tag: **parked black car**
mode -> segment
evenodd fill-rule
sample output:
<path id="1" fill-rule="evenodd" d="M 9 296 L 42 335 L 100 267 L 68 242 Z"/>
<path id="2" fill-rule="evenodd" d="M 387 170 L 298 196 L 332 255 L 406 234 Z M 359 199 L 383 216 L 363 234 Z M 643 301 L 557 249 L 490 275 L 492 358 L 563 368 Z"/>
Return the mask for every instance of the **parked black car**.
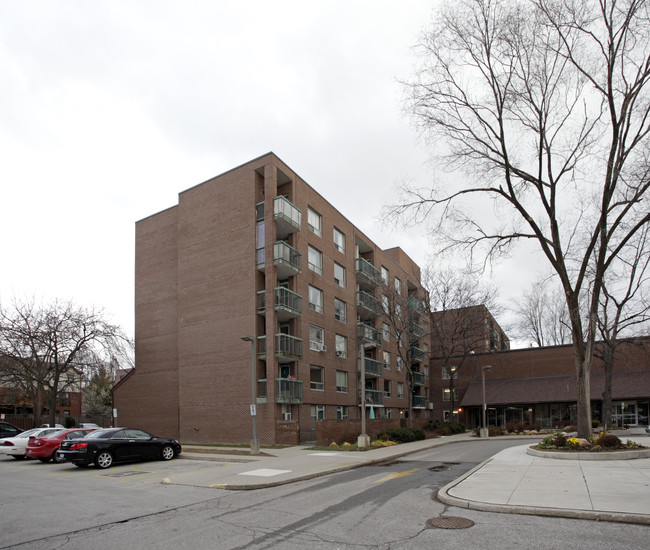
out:
<path id="1" fill-rule="evenodd" d="M 109 468 L 113 463 L 160 459 L 161 460 L 170 460 L 181 453 L 182 449 L 180 443 L 173 439 L 157 437 L 142 430 L 130 428 L 113 428 L 93 431 L 81 439 L 62 441 L 57 456 L 62 462 L 70 462 L 80 467 L 89 465 L 93 463 L 100 468 Z"/>
<path id="2" fill-rule="evenodd" d="M 0 438 L 5 438 L 14 437 L 19 434 L 23 432 L 23 430 L 11 424 L 4 421 L 0 421 Z"/>

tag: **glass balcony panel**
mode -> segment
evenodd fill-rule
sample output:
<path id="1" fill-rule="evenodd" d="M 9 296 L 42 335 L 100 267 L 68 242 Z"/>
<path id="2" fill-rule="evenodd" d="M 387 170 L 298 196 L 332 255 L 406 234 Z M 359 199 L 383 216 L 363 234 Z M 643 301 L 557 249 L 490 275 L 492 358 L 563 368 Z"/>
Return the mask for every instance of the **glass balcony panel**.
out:
<path id="1" fill-rule="evenodd" d="M 356 258 L 355 263 L 357 283 L 361 288 L 373 288 L 381 283 L 381 272 L 368 261 L 363 258 Z"/>
<path id="2" fill-rule="evenodd" d="M 278 316 L 278 320 L 285 321 L 301 315 L 301 309 L 302 297 L 298 294 L 284 287 L 278 287 L 274 289 L 274 308 Z"/>
<path id="3" fill-rule="evenodd" d="M 266 307 L 265 302 L 265 291 L 259 291 L 257 294 L 257 313 L 261 315 L 265 314 Z"/>
<path id="4" fill-rule="evenodd" d="M 265 267 L 265 249 L 266 248 L 262 247 L 256 249 L 256 269 L 261 270 L 259 271 L 264 271 Z"/>
<path id="5" fill-rule="evenodd" d="M 264 202 L 261 202 L 256 204 L 256 221 L 263 221 L 265 216 L 264 211 Z"/>
<path id="6" fill-rule="evenodd" d="M 290 335 L 281 333 L 275 335 L 275 356 L 278 358 L 279 362 L 292 362 L 302 358 L 302 346 L 303 342 L 302 339 L 294 337 Z"/>
<path id="7" fill-rule="evenodd" d="M 275 399 L 276 403 L 281 403 L 298 404 L 302 403 L 302 381 L 289 378 L 276 378 L 276 392 Z"/>
<path id="8" fill-rule="evenodd" d="M 412 407 L 415 408 L 425 408 L 426 406 L 426 396 L 412 395 Z"/>
<path id="9" fill-rule="evenodd" d="M 422 386 L 425 385 L 425 379 L 424 374 L 416 371 L 414 371 L 413 374 L 413 381 L 414 385 Z"/>
<path id="10" fill-rule="evenodd" d="M 301 272 L 301 254 L 287 243 L 282 241 L 274 242 L 274 264 L 277 268 L 279 279 L 284 279 Z"/>
<path id="11" fill-rule="evenodd" d="M 357 292 L 357 311 L 361 319 L 364 320 L 375 318 L 383 314 L 381 302 L 367 292 L 361 290 Z"/>
<path id="12" fill-rule="evenodd" d="M 409 349 L 411 357 L 412 362 L 417 363 L 423 363 L 426 359 L 427 353 L 423 350 L 414 346 Z"/>
<path id="13" fill-rule="evenodd" d="M 274 218 L 276 222 L 276 235 L 278 239 L 283 239 L 292 233 L 301 229 L 301 211 L 284 196 L 280 196 L 274 198 Z"/>
<path id="14" fill-rule="evenodd" d="M 365 378 L 374 378 L 382 376 L 385 365 L 383 361 L 379 361 L 371 358 L 365 357 Z M 358 372 L 361 372 L 361 358 L 358 358 L 357 361 L 358 368 Z"/>
<path id="15" fill-rule="evenodd" d="M 362 323 L 357 323 L 357 338 L 364 343 L 379 345 L 383 344 L 382 343 L 382 332 L 369 325 Z"/>
<path id="16" fill-rule="evenodd" d="M 257 351 L 258 359 L 265 359 L 266 357 L 266 336 L 262 336 L 257 338 Z"/>
<path id="17" fill-rule="evenodd" d="M 365 389 L 365 401 L 366 407 L 373 405 L 383 405 L 384 392 L 376 390 L 369 389 Z"/>
<path id="18" fill-rule="evenodd" d="M 267 380 L 265 379 L 259 379 L 257 382 L 257 401 L 260 402 L 266 402 L 267 394 Z"/>

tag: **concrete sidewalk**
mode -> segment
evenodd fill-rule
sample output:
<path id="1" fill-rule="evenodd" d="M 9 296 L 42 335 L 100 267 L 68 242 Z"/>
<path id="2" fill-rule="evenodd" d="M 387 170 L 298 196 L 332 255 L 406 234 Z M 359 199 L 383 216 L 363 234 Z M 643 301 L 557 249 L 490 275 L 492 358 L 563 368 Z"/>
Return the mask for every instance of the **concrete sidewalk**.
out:
<path id="1" fill-rule="evenodd" d="M 438 497 L 447 504 L 486 511 L 613 521 L 650 525 L 650 458 L 605 461 L 563 460 L 530 456 L 525 451 L 532 442 L 529 438 L 520 445 L 500 452 L 439 491 Z M 480 440 L 468 433 L 383 448 L 365 452 L 317 451 L 300 446 L 277 449 L 262 449 L 262 456 L 227 455 L 228 450 L 213 448 L 213 453 L 195 452 L 188 445 L 181 456 L 201 461 L 166 478 L 163 483 L 233 490 L 252 490 L 286 484 L 376 463 L 385 462 L 427 449 L 459 442 L 473 441 L 480 445 Z M 631 439 L 650 447 L 650 437 L 640 428 L 619 433 L 622 440 Z"/>
<path id="2" fill-rule="evenodd" d="M 455 506 L 485 511 L 574 518 L 650 525 L 650 457 L 630 460 L 562 460 L 527 455 L 528 444 L 503 450 L 439 491 L 438 498 L 447 504 Z M 650 437 L 639 434 L 627 434 L 619 434 L 622 440 L 630 439 L 650 447 Z"/>

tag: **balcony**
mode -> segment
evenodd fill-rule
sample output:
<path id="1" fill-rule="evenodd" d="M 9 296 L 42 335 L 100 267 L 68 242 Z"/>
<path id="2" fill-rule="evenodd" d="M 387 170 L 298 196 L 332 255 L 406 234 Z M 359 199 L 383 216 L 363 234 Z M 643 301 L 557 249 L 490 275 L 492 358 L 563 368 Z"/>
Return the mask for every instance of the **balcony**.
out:
<path id="1" fill-rule="evenodd" d="M 357 337 L 360 342 L 368 344 L 373 344 L 377 346 L 382 345 L 382 332 L 374 327 L 361 323 L 357 323 Z"/>
<path id="2" fill-rule="evenodd" d="M 425 384 L 425 377 L 423 373 L 416 371 L 412 371 L 413 377 L 413 382 L 414 386 L 424 386 Z"/>
<path id="3" fill-rule="evenodd" d="M 426 335 L 427 331 L 426 326 L 421 325 L 411 320 L 409 323 L 409 334 L 411 341 L 416 341 L 422 339 Z"/>
<path id="4" fill-rule="evenodd" d="M 413 363 L 421 363 L 426 361 L 427 356 L 427 352 L 413 345 L 409 350 L 409 354 Z"/>
<path id="5" fill-rule="evenodd" d="M 371 405 L 378 406 L 383 406 L 383 402 L 384 392 L 371 389 L 365 389 L 365 403 L 367 407 Z"/>
<path id="6" fill-rule="evenodd" d="M 361 289 L 372 289 L 381 283 L 381 272 L 369 262 L 363 258 L 356 258 L 355 262 L 357 283 Z"/>
<path id="7" fill-rule="evenodd" d="M 265 403 L 267 400 L 267 379 L 257 379 L 257 391 L 256 398 L 258 403 Z"/>
<path id="8" fill-rule="evenodd" d="M 285 404 L 300 404 L 303 402 L 302 393 L 302 381 L 288 378 L 278 378 L 274 381 L 276 382 L 275 402 Z"/>
<path id="9" fill-rule="evenodd" d="M 284 239 L 293 233 L 300 230 L 301 226 L 301 211 L 286 198 L 283 196 L 274 197 L 274 217 L 276 224 L 276 237 L 279 239 Z"/>
<path id="10" fill-rule="evenodd" d="M 281 333 L 275 335 L 275 356 L 280 363 L 292 362 L 301 359 L 303 354 L 302 349 L 302 339 L 286 334 Z"/>
<path id="11" fill-rule="evenodd" d="M 277 268 L 277 273 L 278 279 L 285 279 L 301 272 L 301 254 L 287 243 L 283 241 L 274 242 L 274 264 Z"/>
<path id="12" fill-rule="evenodd" d="M 301 316 L 301 309 L 302 297 L 298 294 L 284 287 L 278 287 L 274 289 L 274 309 L 277 313 L 278 321 L 283 322 Z M 257 294 L 258 298 L 257 303 L 257 313 L 261 315 L 265 315 L 266 309 L 266 300 L 265 291 L 259 291 Z"/>
<path id="13" fill-rule="evenodd" d="M 381 316 L 383 313 L 381 302 L 371 295 L 362 290 L 357 292 L 357 310 L 359 317 L 363 320 L 369 320 Z"/>
<path id="14" fill-rule="evenodd" d="M 412 407 L 415 408 L 422 409 L 426 408 L 426 396 L 414 395 L 412 395 Z"/>
<path id="15" fill-rule="evenodd" d="M 410 297 L 408 300 L 408 307 L 412 314 L 417 315 L 426 315 L 426 309 L 422 301 L 417 299 L 414 297 Z"/>
<path id="16" fill-rule="evenodd" d="M 380 361 L 367 357 L 365 359 L 365 378 L 375 378 L 383 376 L 383 370 L 385 365 L 383 361 Z M 357 360 L 358 370 L 359 374 L 361 371 L 361 359 L 359 358 Z"/>

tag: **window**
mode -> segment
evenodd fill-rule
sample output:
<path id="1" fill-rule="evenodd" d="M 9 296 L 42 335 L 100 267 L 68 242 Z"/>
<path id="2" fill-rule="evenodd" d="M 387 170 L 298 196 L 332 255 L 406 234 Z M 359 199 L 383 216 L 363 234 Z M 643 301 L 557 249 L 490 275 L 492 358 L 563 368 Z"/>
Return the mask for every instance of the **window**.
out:
<path id="1" fill-rule="evenodd" d="M 389 273 L 388 269 L 383 266 L 381 268 L 381 274 L 382 280 L 385 285 L 388 285 L 389 283 Z"/>
<path id="2" fill-rule="evenodd" d="M 264 222 L 259 222 L 256 227 L 256 264 L 260 266 L 265 264 L 265 226 Z"/>
<path id="3" fill-rule="evenodd" d="M 403 399 L 404 397 L 404 385 L 402 382 L 398 382 L 397 385 L 397 398 Z"/>
<path id="4" fill-rule="evenodd" d="M 345 371 L 336 370 L 336 391 L 342 393 L 348 393 L 348 373 Z"/>
<path id="5" fill-rule="evenodd" d="M 310 389 L 320 391 L 324 391 L 324 368 L 322 367 L 311 365 L 310 368 Z"/>
<path id="6" fill-rule="evenodd" d="M 385 408 L 385 413 L 386 419 L 391 419 L 392 416 L 391 411 L 393 409 L 389 408 Z"/>
<path id="7" fill-rule="evenodd" d="M 322 328 L 316 326 L 310 325 L 309 331 L 310 345 L 310 349 L 317 351 L 323 351 L 324 343 L 324 332 Z"/>
<path id="8" fill-rule="evenodd" d="M 346 283 L 346 275 L 345 268 L 339 264 L 335 262 L 334 265 L 334 279 L 335 283 L 345 289 Z"/>
<path id="9" fill-rule="evenodd" d="M 383 340 L 389 343 L 390 339 L 390 326 L 387 322 L 382 324 L 382 328 Z"/>
<path id="10" fill-rule="evenodd" d="M 333 239 L 335 248 L 342 253 L 345 253 L 345 235 L 341 231 L 334 227 L 333 232 Z"/>
<path id="11" fill-rule="evenodd" d="M 382 308 L 385 314 L 388 315 L 390 311 L 389 306 L 389 300 L 388 296 L 384 295 L 382 295 Z"/>
<path id="12" fill-rule="evenodd" d="M 339 420 L 343 420 L 348 419 L 348 406 L 337 406 L 337 419 Z"/>
<path id="13" fill-rule="evenodd" d="M 391 381 L 389 380 L 384 380 L 384 393 L 385 397 L 390 398 L 391 396 Z"/>
<path id="14" fill-rule="evenodd" d="M 424 366 L 423 370 L 425 379 L 428 379 L 429 377 L 429 367 L 425 365 Z"/>
<path id="15" fill-rule="evenodd" d="M 401 295 L 401 291 L 402 287 L 401 281 L 399 278 L 395 277 L 395 289 L 397 294 L 400 295 Z"/>
<path id="16" fill-rule="evenodd" d="M 447 388 L 448 389 L 443 389 L 443 401 L 451 401 L 451 394 L 452 396 L 451 390 Z M 457 401 L 457 390 L 455 387 L 453 390 L 453 395 L 454 401 Z"/>
<path id="17" fill-rule="evenodd" d="M 347 337 L 337 334 L 335 336 L 335 340 L 336 356 L 342 358 L 347 358 Z"/>
<path id="18" fill-rule="evenodd" d="M 324 420 L 325 414 L 325 406 L 323 405 L 312 405 L 311 408 L 311 418 L 315 420 Z"/>
<path id="19" fill-rule="evenodd" d="M 395 304 L 395 308 L 396 318 L 401 321 L 402 319 L 402 312 L 401 305 L 399 304 Z"/>
<path id="20" fill-rule="evenodd" d="M 323 292 L 319 289 L 310 285 L 309 286 L 309 308 L 319 313 L 323 313 Z"/>
<path id="21" fill-rule="evenodd" d="M 285 421 L 291 421 L 292 418 L 291 413 L 291 405 L 289 404 L 283 404 L 282 407 L 282 419 Z"/>
<path id="22" fill-rule="evenodd" d="M 396 358 L 397 364 L 397 371 L 399 372 L 403 372 L 403 361 L 401 357 L 402 356 L 397 356 L 397 360 Z"/>
<path id="23" fill-rule="evenodd" d="M 442 369 L 442 379 L 444 380 L 448 380 L 451 378 L 450 374 L 453 374 L 454 379 L 458 378 L 457 370 L 457 366 L 443 366 Z"/>
<path id="24" fill-rule="evenodd" d="M 318 236 L 322 236 L 322 219 L 321 215 L 314 210 L 308 207 L 308 226 L 310 230 Z"/>
<path id="25" fill-rule="evenodd" d="M 336 298 L 335 299 L 335 319 L 343 323 L 346 323 L 346 315 L 347 317 L 346 308 L 346 303 Z"/>
<path id="26" fill-rule="evenodd" d="M 383 351 L 383 355 L 384 367 L 386 369 L 390 369 L 391 367 L 391 356 L 389 352 L 385 351 Z"/>
<path id="27" fill-rule="evenodd" d="M 308 261 L 309 269 L 317 273 L 322 275 L 322 253 L 318 250 L 311 246 L 308 246 Z"/>

